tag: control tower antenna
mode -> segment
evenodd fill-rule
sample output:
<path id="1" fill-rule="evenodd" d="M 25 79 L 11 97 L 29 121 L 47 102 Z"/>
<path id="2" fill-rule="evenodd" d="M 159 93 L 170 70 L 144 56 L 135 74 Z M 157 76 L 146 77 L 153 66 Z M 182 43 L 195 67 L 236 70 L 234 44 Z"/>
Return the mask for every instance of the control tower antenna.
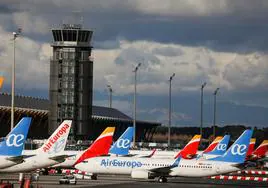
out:
<path id="1" fill-rule="evenodd" d="M 82 11 L 78 10 L 74 11 L 72 11 L 74 20 L 74 24 L 75 23 L 83 25 L 83 20 Z"/>
<path id="2" fill-rule="evenodd" d="M 72 14 L 64 17 L 64 19 L 62 21 L 62 25 L 67 24 L 78 24 L 82 26 L 83 24 L 83 20 L 82 11 L 78 10 L 74 11 L 72 11 Z"/>

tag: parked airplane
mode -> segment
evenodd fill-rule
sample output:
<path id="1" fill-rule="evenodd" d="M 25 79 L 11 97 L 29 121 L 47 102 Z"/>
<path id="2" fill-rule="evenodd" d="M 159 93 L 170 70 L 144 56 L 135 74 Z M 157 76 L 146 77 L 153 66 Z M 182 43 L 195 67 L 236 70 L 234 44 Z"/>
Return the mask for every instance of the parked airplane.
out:
<path id="1" fill-rule="evenodd" d="M 4 77 L 2 76 L 0 76 L 0 89 L 1 89 L 4 82 Z"/>
<path id="2" fill-rule="evenodd" d="M 253 153 L 256 140 L 256 138 L 252 138 L 250 141 L 249 149 L 248 149 L 247 153 L 247 157 L 252 155 L 252 153 Z"/>
<path id="3" fill-rule="evenodd" d="M 203 152 L 200 156 L 204 157 L 206 159 L 213 158 L 223 155 L 226 151 L 227 150 L 230 139 L 230 135 L 225 135 L 220 141 L 217 145 L 212 151 L 208 152 Z"/>
<path id="4" fill-rule="evenodd" d="M 185 159 L 190 159 L 196 156 L 196 155 L 198 148 L 201 138 L 201 135 L 195 135 L 182 150 L 179 151 L 175 157 L 176 158 L 181 157 Z"/>
<path id="5" fill-rule="evenodd" d="M 174 177 L 178 176 L 193 177 L 202 177 L 215 175 L 233 172 L 239 170 L 243 165 L 249 145 L 250 139 L 252 135 L 252 130 L 246 130 L 226 152 L 221 156 L 211 159 L 207 160 L 195 159 L 190 160 L 179 157 L 176 159 L 164 159 L 144 158 L 122 157 L 111 157 L 113 156 L 105 157 L 99 157 L 91 158 L 86 160 L 81 163 L 75 165 L 76 169 L 83 171 L 96 174 L 125 174 L 129 175 L 133 178 L 153 179 L 154 178 L 159 177 L 158 182 L 165 182 L 167 181 L 166 177 Z"/>
<path id="6" fill-rule="evenodd" d="M 134 131 L 133 127 L 128 127 L 126 130 L 120 137 L 112 146 L 110 149 L 109 154 L 112 155 L 126 156 L 139 157 L 147 157 L 149 158 L 153 156 L 156 151 L 156 149 L 153 149 L 151 153 L 146 155 L 134 154 L 129 154 L 129 151 L 133 137 L 133 131 Z"/>
<path id="7" fill-rule="evenodd" d="M 114 132 L 115 131 L 115 127 L 107 127 L 102 133 L 93 143 L 89 148 L 83 151 L 79 151 L 76 153 L 73 152 L 75 151 L 65 151 L 63 152 L 67 155 L 71 155 L 69 158 L 68 156 L 64 162 L 52 166 L 52 168 L 71 168 L 76 164 L 88 158 L 103 155 L 107 155 L 111 146 L 112 141 Z"/>
<path id="8" fill-rule="evenodd" d="M 25 140 L 26 140 L 28 132 L 31 122 L 31 118 L 29 117 L 25 117 L 20 120 L 20 121 L 11 131 L 0 143 L 0 169 L 6 168 L 23 162 L 22 150 L 23 150 Z"/>
<path id="9" fill-rule="evenodd" d="M 201 153 L 208 153 L 212 151 L 213 149 L 214 151 L 214 149 L 223 138 L 222 136 L 217 136 L 213 142 Z"/>
<path id="10" fill-rule="evenodd" d="M 251 155 L 248 156 L 248 159 L 251 160 L 255 160 L 263 158 L 267 154 L 268 150 L 268 140 L 263 140 L 263 142 L 257 147 L 255 151 L 253 151 Z"/>
<path id="11" fill-rule="evenodd" d="M 41 147 L 33 152 L 30 153 L 35 155 L 24 159 L 24 162 L 21 163 L 7 168 L 1 169 L 0 170 L 1 173 L 28 172 L 39 168 L 42 168 L 50 166 L 64 161 L 67 156 L 63 154 L 64 149 L 66 145 L 68 136 L 71 128 L 71 125 L 72 121 L 70 120 L 65 120 Z"/>
<path id="12" fill-rule="evenodd" d="M 154 155 L 151 157 L 156 158 L 176 158 L 179 153 L 182 150 L 174 151 L 166 151 L 156 150 Z M 130 155 L 137 156 L 141 156 L 148 155 L 148 151 L 140 150 L 130 150 Z M 222 138 L 223 137 L 218 137 L 208 146 L 209 147 L 205 150 L 207 152 L 211 151 L 218 143 L 220 138 Z M 196 155 L 195 154 L 201 154 L 205 151 L 199 151 L 198 151 L 195 153 L 193 149 L 191 152 L 194 152 L 194 154 L 191 155 L 188 154 L 188 158 L 192 158 Z M 195 147 L 194 148 L 198 147 L 199 143 L 196 142 L 196 143 L 193 141 L 197 139 L 198 142 L 198 136 L 192 138 L 190 142 L 193 142 L 193 144 L 195 143 Z M 190 144 L 189 148 L 192 147 L 194 147 Z"/>
<path id="13" fill-rule="evenodd" d="M 129 150 L 133 137 L 133 131 L 134 131 L 133 127 L 128 127 L 126 130 L 118 139 L 112 146 L 109 151 L 109 154 L 120 155 L 127 155 L 129 154 Z"/>

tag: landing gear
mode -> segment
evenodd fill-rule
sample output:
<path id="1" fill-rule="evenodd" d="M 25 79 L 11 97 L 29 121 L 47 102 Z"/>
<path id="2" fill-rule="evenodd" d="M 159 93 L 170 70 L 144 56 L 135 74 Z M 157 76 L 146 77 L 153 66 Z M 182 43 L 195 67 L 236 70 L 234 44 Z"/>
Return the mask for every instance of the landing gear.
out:
<path id="1" fill-rule="evenodd" d="M 58 168 L 60 169 L 56 169 L 56 173 L 58 174 L 62 174 L 62 169 Z"/>
<path id="2" fill-rule="evenodd" d="M 93 174 L 92 176 L 91 174 L 91 180 L 97 180 L 97 174 Z"/>
<path id="3" fill-rule="evenodd" d="M 167 182 L 167 178 L 163 176 L 161 176 L 158 178 L 158 182 L 161 183 L 166 183 Z"/>
<path id="4" fill-rule="evenodd" d="M 49 171 L 46 167 L 45 169 L 43 169 L 39 172 L 43 175 L 49 175 Z"/>

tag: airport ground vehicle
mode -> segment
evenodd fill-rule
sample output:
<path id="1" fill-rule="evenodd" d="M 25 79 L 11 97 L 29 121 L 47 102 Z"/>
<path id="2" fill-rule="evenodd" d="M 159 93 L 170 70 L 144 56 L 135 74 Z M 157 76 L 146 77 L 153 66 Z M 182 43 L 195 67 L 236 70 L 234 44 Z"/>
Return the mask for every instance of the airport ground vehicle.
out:
<path id="1" fill-rule="evenodd" d="M 76 178 L 72 175 L 66 175 L 59 180 L 59 184 L 74 184 L 74 186 L 77 182 Z"/>

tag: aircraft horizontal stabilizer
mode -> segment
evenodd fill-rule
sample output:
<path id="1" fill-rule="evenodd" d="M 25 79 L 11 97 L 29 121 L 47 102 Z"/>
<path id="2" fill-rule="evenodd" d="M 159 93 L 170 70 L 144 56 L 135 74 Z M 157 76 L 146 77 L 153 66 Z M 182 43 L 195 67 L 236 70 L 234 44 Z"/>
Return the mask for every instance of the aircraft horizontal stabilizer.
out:
<path id="1" fill-rule="evenodd" d="M 55 155 L 57 156 L 49 157 L 49 159 L 59 162 L 64 162 L 66 158 L 70 157 L 70 155 Z"/>
<path id="2" fill-rule="evenodd" d="M 14 162 L 18 164 L 23 162 L 24 160 L 24 156 L 9 156 L 11 157 L 7 157 L 6 160 L 8 160 Z"/>

